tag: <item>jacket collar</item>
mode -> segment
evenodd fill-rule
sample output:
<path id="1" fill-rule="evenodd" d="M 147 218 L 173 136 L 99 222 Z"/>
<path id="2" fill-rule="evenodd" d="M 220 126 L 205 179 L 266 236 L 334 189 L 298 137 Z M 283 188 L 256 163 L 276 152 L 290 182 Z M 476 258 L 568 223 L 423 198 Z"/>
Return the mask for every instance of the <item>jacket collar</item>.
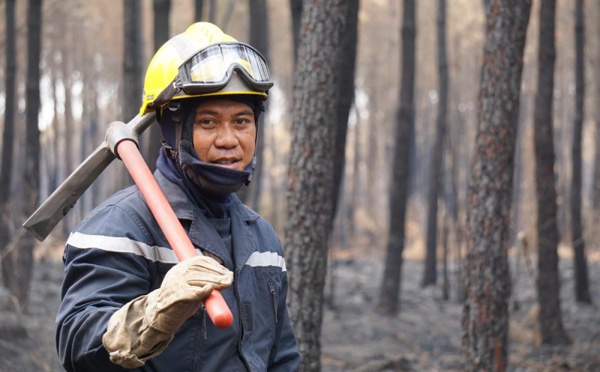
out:
<path id="1" fill-rule="evenodd" d="M 233 258 L 235 258 L 235 266 L 239 267 L 245 263 L 250 255 L 256 248 L 255 240 L 249 226 L 259 218 L 259 214 L 243 204 L 237 195 L 232 194 L 231 219 L 231 225 L 234 257 L 230 257 L 229 253 L 221 237 L 200 208 L 195 205 L 185 192 L 176 184 L 167 179 L 158 169 L 155 173 L 155 177 L 164 194 L 179 220 L 187 220 L 191 222 L 188 233 L 191 240 L 198 247 L 222 259 L 226 266 L 230 269 L 234 267 Z"/>
<path id="2" fill-rule="evenodd" d="M 176 215 L 180 219 L 184 219 L 193 220 L 196 216 L 199 210 L 191 201 L 184 191 L 177 185 L 168 180 L 158 169 L 154 175 L 159 185 L 163 191 L 168 201 L 174 210 Z M 236 194 L 231 194 L 232 200 L 232 208 L 236 209 L 236 213 L 239 213 L 243 220 L 247 222 L 252 222 L 256 220 L 260 217 L 256 212 L 244 205 Z"/>

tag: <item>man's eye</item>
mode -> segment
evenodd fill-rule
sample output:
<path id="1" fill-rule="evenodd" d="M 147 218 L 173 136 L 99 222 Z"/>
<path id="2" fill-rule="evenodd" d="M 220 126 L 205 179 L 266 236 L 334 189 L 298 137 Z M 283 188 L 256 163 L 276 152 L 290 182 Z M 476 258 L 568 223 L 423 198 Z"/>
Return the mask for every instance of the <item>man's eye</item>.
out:
<path id="1" fill-rule="evenodd" d="M 239 118 L 234 122 L 239 125 L 246 125 L 251 124 L 252 121 L 250 119 L 246 118 Z"/>
<path id="2" fill-rule="evenodd" d="M 209 126 L 213 124 L 214 122 L 212 120 L 208 119 L 200 119 L 195 122 L 196 125 L 203 126 Z"/>

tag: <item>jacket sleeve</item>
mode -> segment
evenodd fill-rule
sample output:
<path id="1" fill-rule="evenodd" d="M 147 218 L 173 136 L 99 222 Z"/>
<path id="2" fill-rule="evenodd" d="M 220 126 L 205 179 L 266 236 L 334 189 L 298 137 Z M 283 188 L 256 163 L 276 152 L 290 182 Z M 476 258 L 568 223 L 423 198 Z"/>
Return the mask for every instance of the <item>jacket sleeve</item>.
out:
<path id="1" fill-rule="evenodd" d="M 102 344 L 102 336 L 106 331 L 108 322 L 113 313 L 131 300 L 150 291 L 152 286 L 149 261 L 142 255 L 136 254 L 143 244 L 145 234 L 142 228 L 126 213 L 117 207 L 102 209 L 80 225 L 67 242 L 63 257 L 65 273 L 61 295 L 61 302 L 57 316 L 56 342 L 59 359 L 66 371 L 74 372 L 105 371 L 125 371 L 122 367 L 110 362 L 109 356 Z"/>
<path id="2" fill-rule="evenodd" d="M 282 280 L 283 286 L 282 292 L 279 297 L 278 306 L 278 317 L 276 335 L 273 347 L 270 354 L 268 370 L 273 372 L 296 371 L 299 369 L 300 357 L 298 346 L 291 321 L 289 317 L 286 301 L 288 289 L 288 283 L 287 274 L 284 270 L 281 274 L 283 276 Z"/>

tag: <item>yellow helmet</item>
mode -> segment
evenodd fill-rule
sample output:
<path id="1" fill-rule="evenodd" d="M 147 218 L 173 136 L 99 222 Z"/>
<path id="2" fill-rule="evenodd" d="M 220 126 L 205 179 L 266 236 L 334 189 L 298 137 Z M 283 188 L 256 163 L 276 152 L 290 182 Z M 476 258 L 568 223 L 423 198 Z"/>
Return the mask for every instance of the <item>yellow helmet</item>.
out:
<path id="1" fill-rule="evenodd" d="M 159 109 L 173 100 L 220 95 L 255 95 L 264 100 L 268 98 L 268 89 L 274 85 L 267 64 L 262 55 L 254 48 L 249 45 L 238 42 L 215 25 L 207 22 L 198 22 L 188 27 L 186 31 L 168 40 L 156 53 L 150 62 L 146 74 L 140 116 L 152 110 Z"/>

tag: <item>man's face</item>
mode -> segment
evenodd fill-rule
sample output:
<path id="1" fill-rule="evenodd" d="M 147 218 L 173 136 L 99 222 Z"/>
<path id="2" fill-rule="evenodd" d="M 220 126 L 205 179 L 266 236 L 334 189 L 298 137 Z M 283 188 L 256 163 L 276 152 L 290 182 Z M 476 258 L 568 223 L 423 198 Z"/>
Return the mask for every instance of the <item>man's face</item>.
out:
<path id="1" fill-rule="evenodd" d="M 203 162 L 241 171 L 249 165 L 253 158 L 255 150 L 256 125 L 253 111 L 251 107 L 243 103 L 224 99 L 216 99 L 201 103 L 196 109 L 193 133 L 194 148 L 199 158 Z"/>

